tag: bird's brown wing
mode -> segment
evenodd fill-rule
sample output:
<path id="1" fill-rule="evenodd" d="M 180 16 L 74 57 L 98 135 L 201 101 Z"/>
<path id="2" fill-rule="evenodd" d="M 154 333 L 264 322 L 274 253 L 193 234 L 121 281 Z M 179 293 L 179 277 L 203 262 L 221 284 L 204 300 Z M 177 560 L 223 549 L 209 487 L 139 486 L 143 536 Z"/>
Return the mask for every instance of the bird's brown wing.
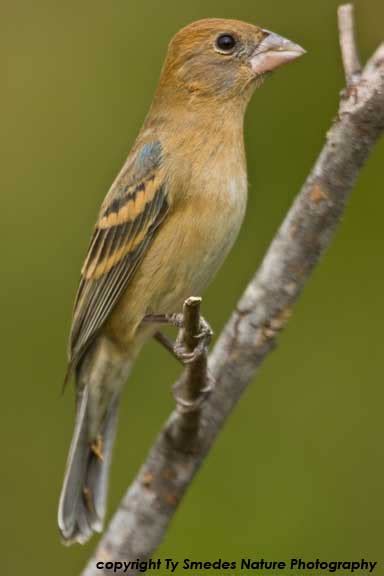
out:
<path id="1" fill-rule="evenodd" d="M 166 216 L 168 209 L 167 194 L 162 166 L 162 150 L 159 142 L 151 142 L 138 149 L 116 180 L 103 203 L 82 271 L 80 284 L 76 298 L 69 347 L 69 372 L 77 365 L 83 354 L 111 312 L 114 306 L 130 281 L 155 235 L 156 231 Z"/>

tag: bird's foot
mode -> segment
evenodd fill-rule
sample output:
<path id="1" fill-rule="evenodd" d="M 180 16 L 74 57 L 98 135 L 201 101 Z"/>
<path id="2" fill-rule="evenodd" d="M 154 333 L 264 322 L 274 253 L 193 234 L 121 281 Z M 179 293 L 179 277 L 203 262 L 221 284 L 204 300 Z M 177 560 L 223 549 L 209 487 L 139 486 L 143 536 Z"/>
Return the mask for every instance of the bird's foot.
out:
<path id="1" fill-rule="evenodd" d="M 200 317 L 199 333 L 193 336 L 196 344 L 193 350 L 188 350 L 184 341 L 183 331 L 181 331 L 174 345 L 174 352 L 176 357 L 185 365 L 192 364 L 199 358 L 206 354 L 213 335 L 213 331 L 207 321 L 202 317 Z"/>
<path id="2" fill-rule="evenodd" d="M 171 315 L 151 315 L 150 318 L 156 317 L 158 324 L 160 318 L 163 323 L 170 323 L 180 329 L 180 331 L 175 343 L 174 343 L 165 335 L 159 331 L 155 333 L 154 338 L 168 350 L 178 360 L 185 366 L 194 362 L 206 352 L 212 338 L 213 332 L 207 321 L 202 316 L 200 319 L 199 333 L 195 335 L 196 345 L 192 351 L 188 350 L 184 342 L 183 327 L 183 314 L 175 314 Z"/>

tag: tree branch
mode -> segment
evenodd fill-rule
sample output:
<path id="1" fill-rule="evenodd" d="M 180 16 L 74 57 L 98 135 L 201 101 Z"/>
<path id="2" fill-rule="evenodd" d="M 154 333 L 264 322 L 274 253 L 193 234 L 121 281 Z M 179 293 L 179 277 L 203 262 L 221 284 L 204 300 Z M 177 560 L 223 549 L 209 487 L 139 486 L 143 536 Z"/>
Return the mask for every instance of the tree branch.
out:
<path id="1" fill-rule="evenodd" d="M 324 250 L 329 246 L 361 167 L 384 129 L 384 44 L 379 47 L 354 84 L 354 92 L 347 91 L 342 95 L 337 119 L 329 130 L 323 150 L 270 246 L 259 270 L 246 289 L 209 358 L 209 370 L 216 382 L 213 392 L 202 406 L 193 450 L 180 449 L 174 442 L 172 431 L 184 416 L 175 410 L 159 435 L 148 457 L 128 491 L 82 576 L 101 576 L 102 570 L 96 568 L 96 562 L 149 559 L 164 537 L 168 525 L 193 477 L 203 462 L 226 419 L 265 358 L 275 346 L 276 338 L 290 316 L 292 307 Z M 341 31 L 345 72 L 349 82 L 358 69 L 346 38 L 352 38 L 343 23 Z M 340 20 L 345 19 L 345 8 L 340 13 Z M 131 569 L 130 574 L 138 573 Z"/>
<path id="2" fill-rule="evenodd" d="M 354 6 L 351 4 L 345 4 L 338 7 L 338 20 L 340 45 L 343 64 L 347 86 L 354 84 L 358 79 L 361 73 L 361 66 L 355 37 L 354 14 Z"/>
<path id="3" fill-rule="evenodd" d="M 185 301 L 183 309 L 183 326 L 179 336 L 182 346 L 192 357 L 192 361 L 188 364 L 184 374 L 174 386 L 174 392 L 180 417 L 174 420 L 173 425 L 168 431 L 169 436 L 172 440 L 173 445 L 180 451 L 192 451 L 197 438 L 201 413 L 202 401 L 206 398 L 206 393 L 210 391 L 207 367 L 207 348 L 204 341 L 204 334 L 202 330 L 204 323 L 200 315 L 200 307 L 202 299 L 198 297 L 190 297 Z M 210 341 L 211 332 L 209 328 L 208 337 Z"/>

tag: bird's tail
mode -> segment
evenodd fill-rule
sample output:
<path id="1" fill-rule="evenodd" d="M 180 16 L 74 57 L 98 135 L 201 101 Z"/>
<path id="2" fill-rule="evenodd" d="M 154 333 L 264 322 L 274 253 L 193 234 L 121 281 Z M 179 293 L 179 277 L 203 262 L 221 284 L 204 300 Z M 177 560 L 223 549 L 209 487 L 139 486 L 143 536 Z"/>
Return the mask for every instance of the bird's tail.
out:
<path id="1" fill-rule="evenodd" d="M 88 387 L 86 385 L 77 404 L 75 428 L 68 457 L 64 481 L 59 503 L 58 518 L 58 524 L 64 542 L 68 544 L 76 542 L 85 543 L 94 532 L 101 532 L 106 506 L 108 475 L 117 421 L 117 414 L 119 395 L 118 391 L 111 399 L 99 433 L 100 445 L 90 443 L 88 422 L 90 407 Z"/>

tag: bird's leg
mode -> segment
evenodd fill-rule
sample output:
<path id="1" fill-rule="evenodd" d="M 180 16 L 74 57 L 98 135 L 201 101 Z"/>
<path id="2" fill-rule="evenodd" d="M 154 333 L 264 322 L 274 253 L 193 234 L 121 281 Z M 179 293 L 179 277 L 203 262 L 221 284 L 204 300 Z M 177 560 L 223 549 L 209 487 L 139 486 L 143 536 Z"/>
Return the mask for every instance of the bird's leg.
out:
<path id="1" fill-rule="evenodd" d="M 183 314 L 179 313 L 174 313 L 172 314 L 149 314 L 145 315 L 142 321 L 145 324 L 156 324 L 169 325 L 173 326 L 177 328 L 183 328 Z"/>
<path id="2" fill-rule="evenodd" d="M 183 314 L 151 314 L 144 317 L 143 323 L 153 323 L 171 325 L 179 328 L 179 333 L 174 343 L 166 336 L 159 331 L 155 333 L 154 338 L 160 343 L 169 351 L 184 365 L 192 363 L 200 356 L 205 353 L 211 341 L 213 332 L 207 321 L 200 315 L 200 320 L 199 333 L 193 337 L 198 341 L 193 351 L 187 351 L 184 341 L 183 326 Z"/>
<path id="3" fill-rule="evenodd" d="M 146 315 L 143 319 L 143 324 L 155 324 L 170 325 L 182 329 L 183 323 L 183 314 L 150 314 Z M 157 331 L 154 335 L 155 340 L 157 341 L 165 348 L 179 361 L 185 366 L 185 358 L 180 355 L 177 345 L 169 338 L 160 331 Z"/>

